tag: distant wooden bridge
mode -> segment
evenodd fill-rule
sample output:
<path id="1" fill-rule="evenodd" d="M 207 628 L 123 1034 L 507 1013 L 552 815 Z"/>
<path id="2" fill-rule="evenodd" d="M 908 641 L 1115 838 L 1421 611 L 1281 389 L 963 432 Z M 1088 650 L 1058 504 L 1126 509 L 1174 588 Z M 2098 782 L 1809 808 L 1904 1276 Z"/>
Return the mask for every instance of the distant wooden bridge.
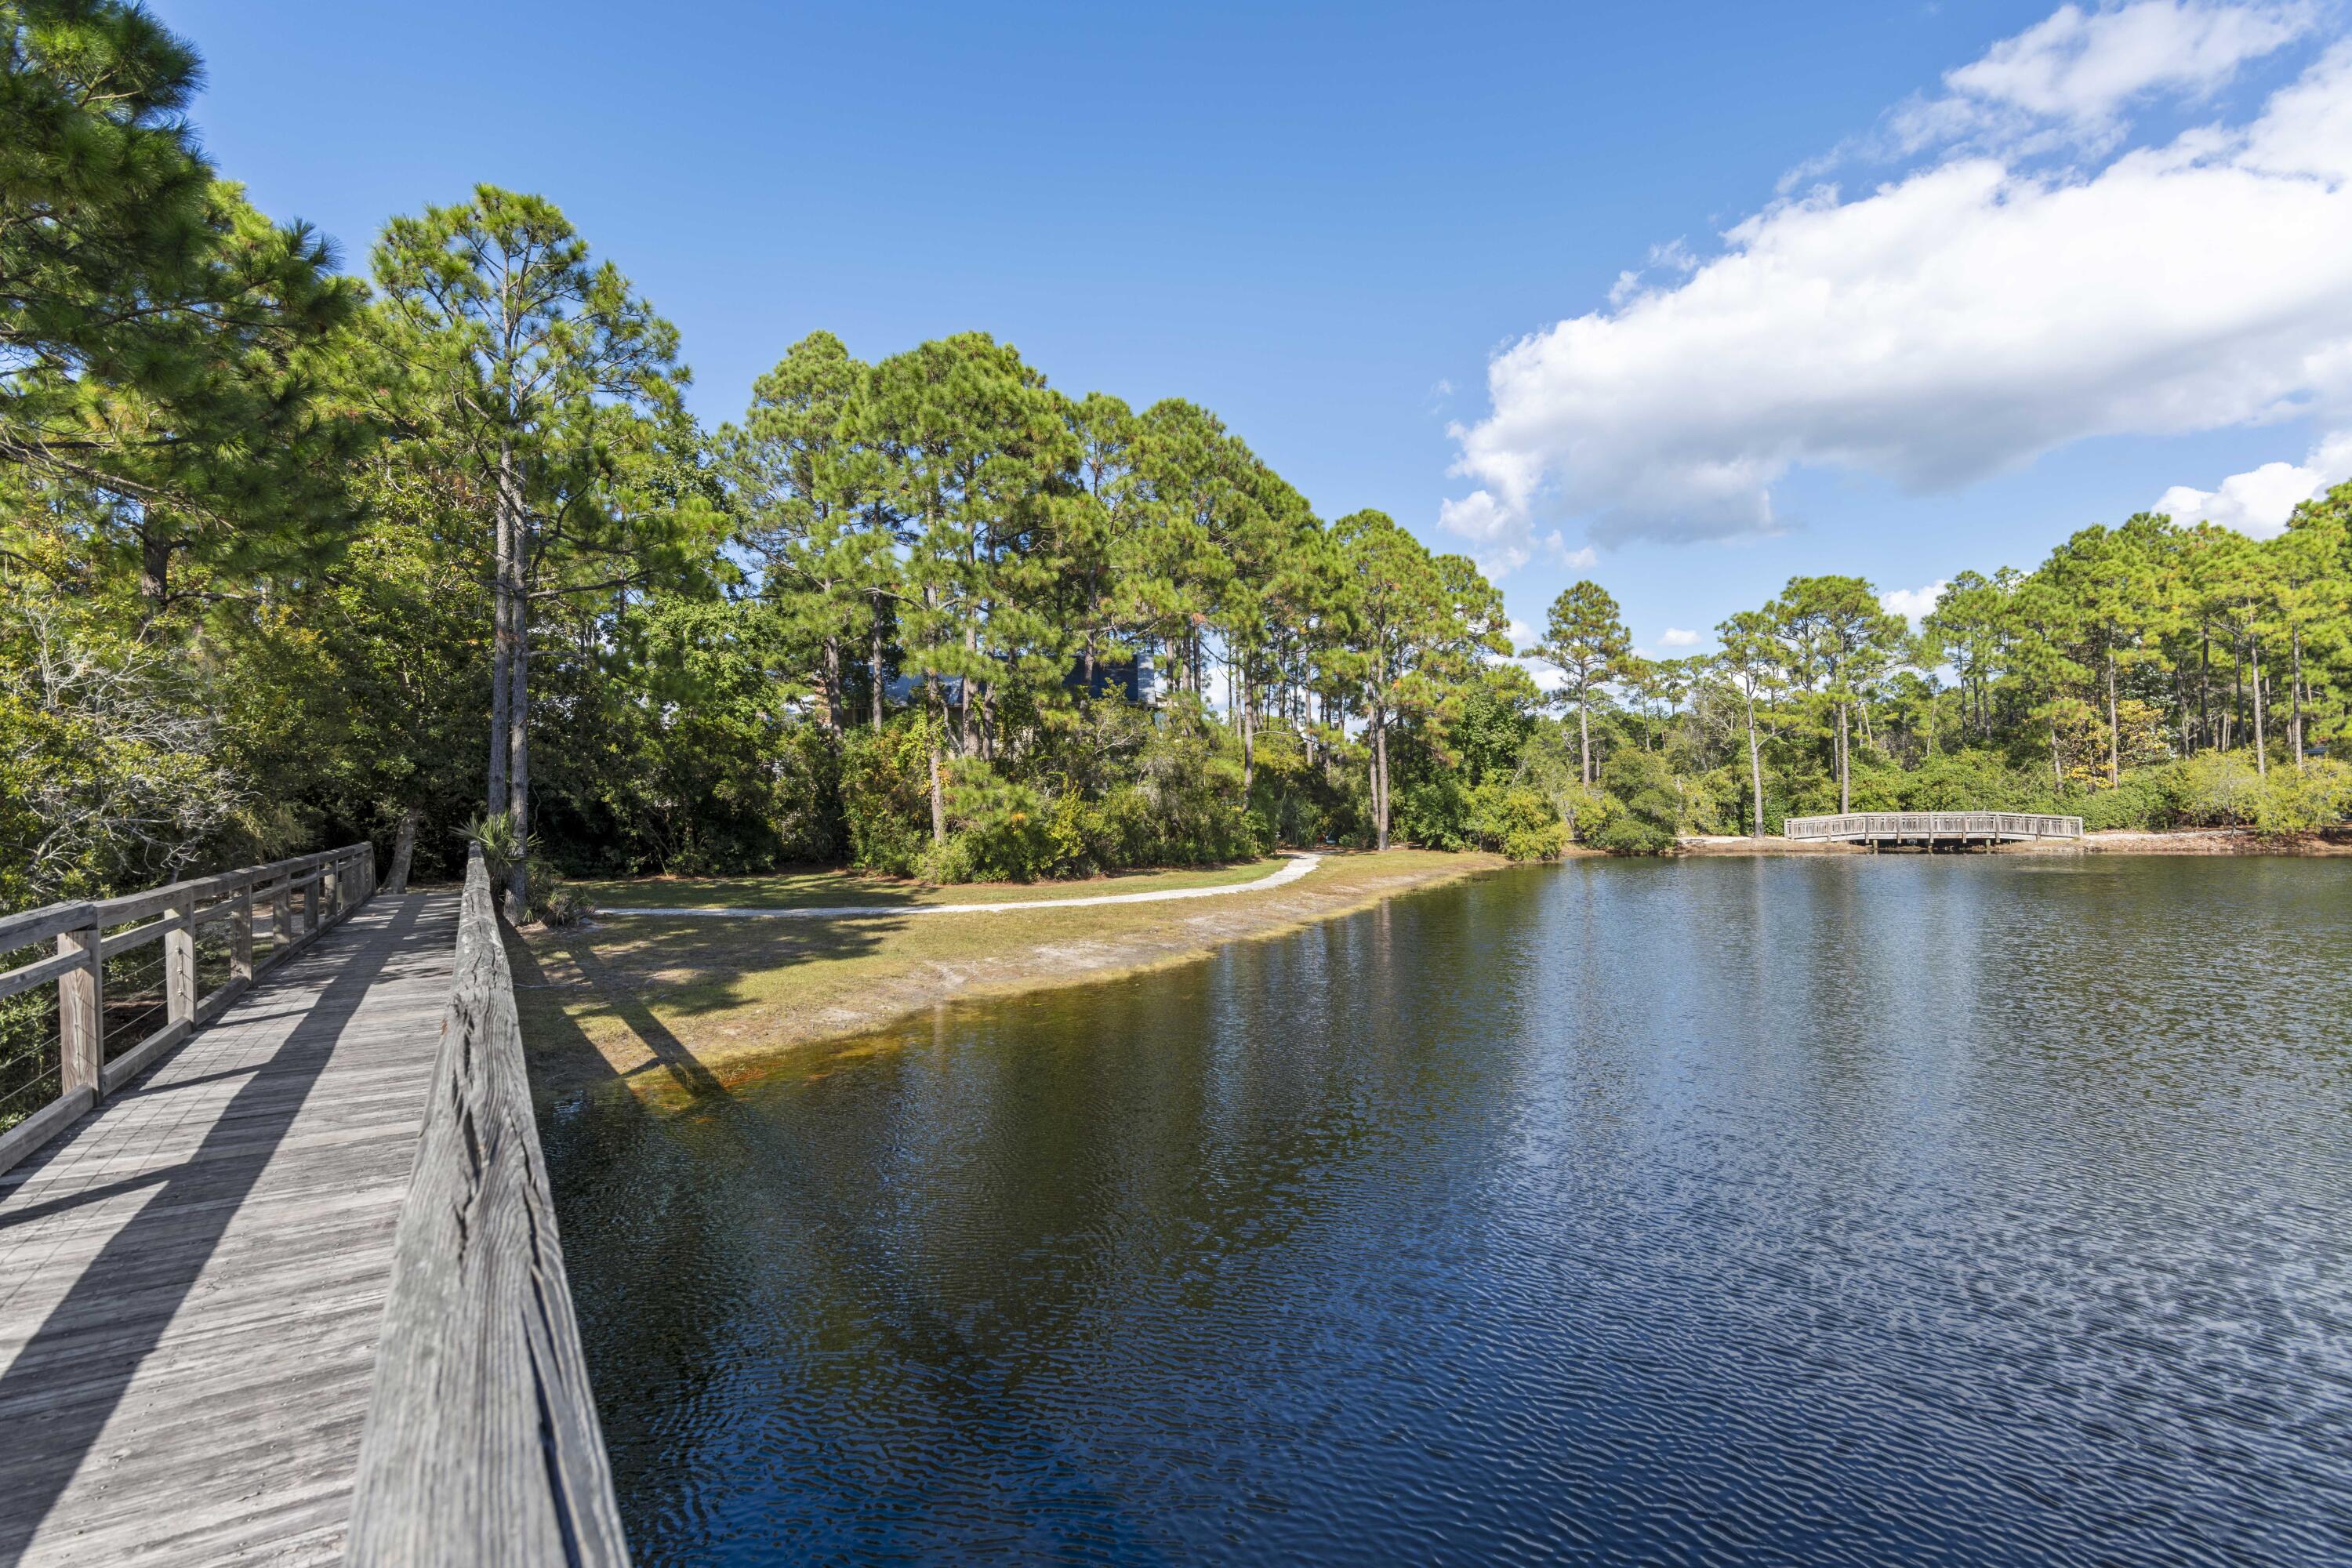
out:
<path id="1" fill-rule="evenodd" d="M 508 965 L 478 853 L 463 892 L 377 896 L 373 851 L 358 846 L 110 900 L 57 906 L 0 920 L 0 960 L 53 941 L 54 954 L 0 973 L 0 999 L 57 987 L 56 1055 L 24 1089 L 47 1099 L 0 1136 L 0 1564 L 346 1562 L 386 1564 L 626 1563 L 627 1556 L 558 1244 L 527 1081 Z M 124 1004 L 125 953 L 161 944 L 160 1002 Z"/>
<path id="2" fill-rule="evenodd" d="M 2076 816 L 1992 812 L 1938 812 L 1931 813 L 1864 813 L 1788 818 L 1783 835 L 1790 840 L 1854 842 L 1874 847 L 1969 847 L 2044 840 L 2080 840 L 2084 832 L 2083 819 Z"/>

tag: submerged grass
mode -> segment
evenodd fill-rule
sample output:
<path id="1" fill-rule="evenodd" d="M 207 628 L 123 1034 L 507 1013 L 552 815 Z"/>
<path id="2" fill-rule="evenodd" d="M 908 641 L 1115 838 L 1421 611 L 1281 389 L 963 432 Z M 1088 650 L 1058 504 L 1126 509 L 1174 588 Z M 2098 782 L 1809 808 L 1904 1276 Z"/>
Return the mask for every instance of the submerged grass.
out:
<path id="1" fill-rule="evenodd" d="M 617 1081 L 655 1100 L 704 1092 L 763 1070 L 780 1050 L 866 1031 L 939 1002 L 1093 981 L 1199 958 L 1228 941 L 1268 935 L 1365 907 L 1396 892 L 1504 866 L 1499 856 L 1404 850 L 1328 854 L 1315 872 L 1278 889 L 1217 899 L 975 913 L 965 917 L 736 921 L 654 915 L 605 918 L 582 929 L 529 931 L 515 944 L 518 997 L 535 1085 L 544 1102 Z M 877 891 L 870 879 L 810 871 L 756 879 L 594 884 L 598 904 L 762 907 L 857 903 Z M 1060 897 L 1254 881 L 1282 864 L 1272 860 L 1208 871 L 1160 873 L 1021 888 L 921 889 L 906 884 L 896 903 Z"/>

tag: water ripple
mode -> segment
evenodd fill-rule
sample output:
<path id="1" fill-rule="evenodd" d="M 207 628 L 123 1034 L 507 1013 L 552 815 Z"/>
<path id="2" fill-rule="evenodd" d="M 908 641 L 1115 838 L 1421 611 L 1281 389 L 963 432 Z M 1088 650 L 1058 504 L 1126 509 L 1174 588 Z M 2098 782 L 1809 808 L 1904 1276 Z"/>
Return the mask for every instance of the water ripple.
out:
<path id="1" fill-rule="evenodd" d="M 2337 1563 L 2352 1560 L 2352 1289 L 2342 1246 L 2352 1184 L 2352 868 L 2326 862 L 1893 858 L 1578 865 L 1486 878 L 1139 980 L 947 1011 L 889 1037 L 795 1058 L 762 1079 L 663 1118 L 619 1100 L 567 1110 L 546 1128 L 563 1235 L 631 1535 L 640 1561 L 1249 1563 Z"/>

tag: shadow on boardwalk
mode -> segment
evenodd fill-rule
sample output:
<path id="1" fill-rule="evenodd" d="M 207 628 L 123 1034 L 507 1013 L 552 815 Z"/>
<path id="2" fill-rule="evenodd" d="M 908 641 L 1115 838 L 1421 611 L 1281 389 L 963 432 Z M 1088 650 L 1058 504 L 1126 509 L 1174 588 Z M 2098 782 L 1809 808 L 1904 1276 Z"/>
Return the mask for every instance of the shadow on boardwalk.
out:
<path id="1" fill-rule="evenodd" d="M 349 1472 L 331 1474 L 345 1446 L 354 1453 L 390 1243 L 437 1031 L 453 934 L 444 898 L 381 899 L 253 992 L 66 1138 L 0 1183 L 0 1559 L 116 1561 L 126 1546 L 159 1561 L 248 1547 L 283 1555 L 332 1554 L 348 1509 Z M 215 1258 L 234 1229 L 235 1256 Z"/>

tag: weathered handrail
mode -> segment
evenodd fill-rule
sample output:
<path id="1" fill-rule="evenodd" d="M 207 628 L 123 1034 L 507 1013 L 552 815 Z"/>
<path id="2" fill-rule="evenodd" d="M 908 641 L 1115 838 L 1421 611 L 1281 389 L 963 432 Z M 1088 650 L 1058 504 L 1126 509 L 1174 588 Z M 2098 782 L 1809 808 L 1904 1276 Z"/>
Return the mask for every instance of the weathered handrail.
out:
<path id="1" fill-rule="evenodd" d="M 469 857 L 452 989 L 415 1164 L 396 1235 L 390 1289 L 362 1447 L 347 1561 L 365 1565 L 626 1564 L 628 1555 L 566 1279 L 528 1083 L 509 971 L 479 848 Z"/>
<path id="2" fill-rule="evenodd" d="M 1921 840 L 1942 838 L 2000 840 L 2079 839 L 2084 831 L 2082 817 L 2037 814 L 1990 812 L 1932 812 L 1925 813 L 1857 813 L 1786 819 L 1783 835 L 1790 839 L 1873 839 Z"/>
<path id="3" fill-rule="evenodd" d="M 55 954 L 0 973 L 0 1000 L 54 981 L 58 995 L 59 1091 L 56 1099 L 0 1135 L 0 1172 L 5 1171 L 61 1131 L 213 1018 L 247 988 L 259 972 L 274 966 L 362 904 L 375 891 L 373 846 L 361 843 L 325 852 L 221 873 L 107 900 L 55 904 L 0 919 L 0 956 L 54 940 Z M 159 940 L 163 944 L 165 1026 L 110 1061 L 104 1058 L 105 961 Z M 198 927 L 225 921 L 231 930 L 230 975 L 210 994 L 201 992 L 194 948 Z M 271 948 L 258 972 L 253 960 L 256 903 L 271 909 Z"/>

